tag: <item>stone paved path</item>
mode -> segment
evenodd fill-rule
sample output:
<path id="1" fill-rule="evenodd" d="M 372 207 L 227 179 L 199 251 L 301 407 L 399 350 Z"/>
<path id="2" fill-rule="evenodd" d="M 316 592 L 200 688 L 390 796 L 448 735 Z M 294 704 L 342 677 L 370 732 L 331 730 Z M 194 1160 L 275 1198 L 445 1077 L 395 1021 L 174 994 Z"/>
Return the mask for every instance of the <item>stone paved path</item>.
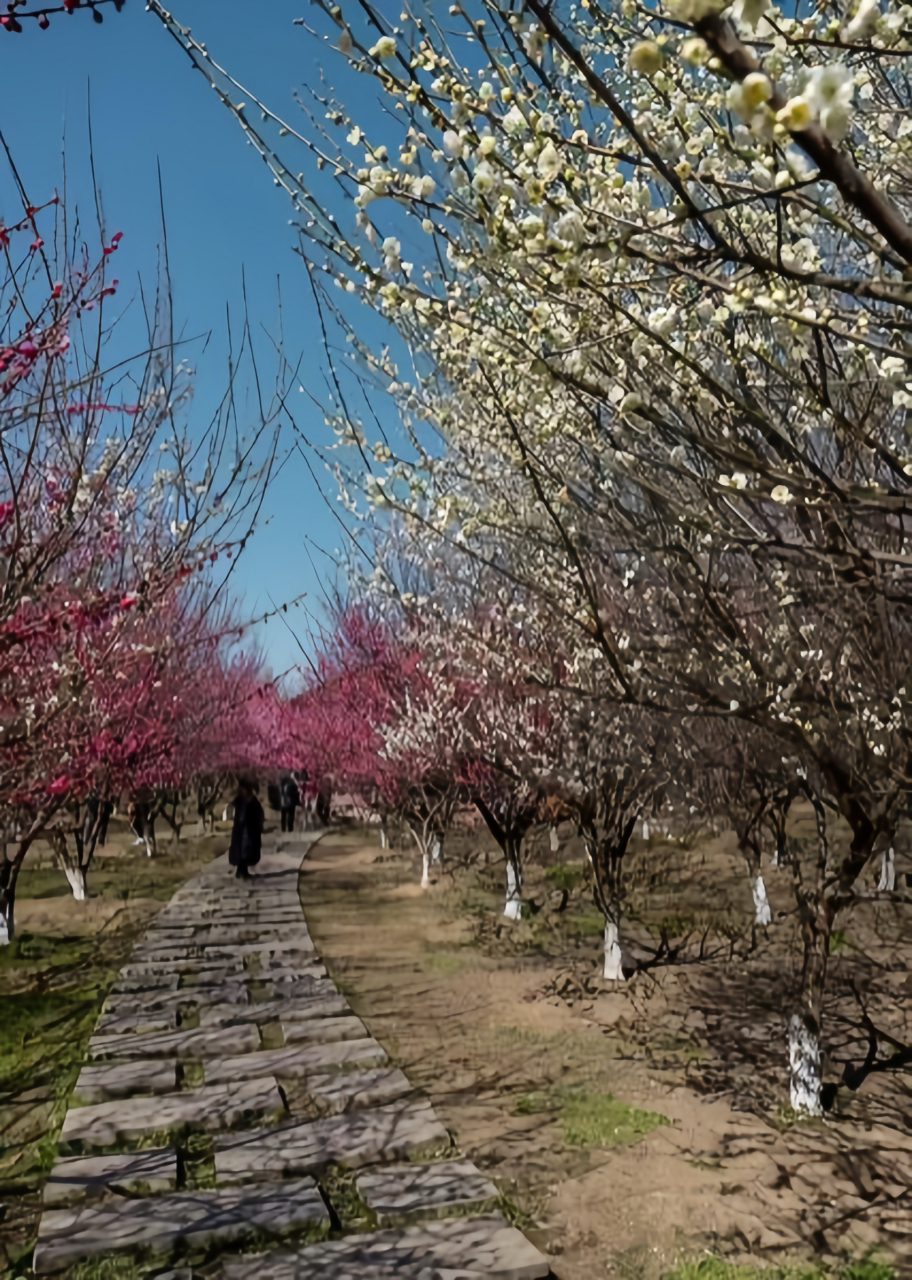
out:
<path id="1" fill-rule="evenodd" d="M 374 1280 L 393 1276 L 408 1280 L 529 1280 L 550 1275 L 548 1260 L 496 1212 L 498 1189 L 458 1153 L 429 1103 L 419 1097 L 347 1005 L 315 954 L 298 895 L 298 871 L 313 836 L 266 836 L 263 858 L 251 882 L 237 881 L 222 857 L 179 889 L 138 944 L 105 1003 L 62 1128 L 57 1161 L 48 1179 L 33 1268 L 38 1276 L 58 1273 L 100 1255 L 119 1254 L 113 1274 L 158 1276 L 162 1280 Z"/>

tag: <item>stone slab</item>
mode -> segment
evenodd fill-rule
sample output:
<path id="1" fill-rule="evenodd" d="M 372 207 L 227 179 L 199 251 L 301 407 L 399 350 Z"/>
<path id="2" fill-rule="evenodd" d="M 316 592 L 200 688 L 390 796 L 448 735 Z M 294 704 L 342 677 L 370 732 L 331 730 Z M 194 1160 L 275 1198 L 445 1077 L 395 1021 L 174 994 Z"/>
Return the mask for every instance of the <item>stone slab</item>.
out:
<path id="1" fill-rule="evenodd" d="M 363 1023 L 355 1016 L 350 1014 L 346 1016 L 315 1018 L 303 1021 L 282 1020 L 282 1029 L 286 1044 L 325 1044 L 339 1041 L 363 1039 L 367 1038 L 367 1032 Z"/>
<path id="2" fill-rule="evenodd" d="M 161 993 L 143 992 L 141 1002 L 148 1015 L 157 1015 L 167 1011 L 176 1011 L 181 1004 L 194 1005 L 201 1003 L 220 1002 L 243 1003 L 249 999 L 246 984 L 238 982 L 215 987 L 177 989 Z M 136 994 L 111 992 L 104 1003 L 105 1013 L 124 1013 L 135 1012 L 139 1001 Z"/>
<path id="3" fill-rule="evenodd" d="M 314 1046 L 290 1046 L 220 1059 L 216 1058 L 204 1062 L 204 1078 L 207 1084 L 223 1083 L 266 1075 L 293 1077 L 342 1069 L 348 1066 L 380 1065 L 386 1061 L 385 1051 L 373 1039 L 338 1042 L 334 1044 Z"/>
<path id="4" fill-rule="evenodd" d="M 287 1023 L 336 1017 L 350 1012 L 344 996 L 327 993 L 309 998 L 265 1001 L 239 1006 L 230 1003 L 202 1006 L 199 1013 L 200 1026 L 225 1026 L 240 1022 L 262 1023 L 276 1021 Z"/>
<path id="5" fill-rule="evenodd" d="M 213 964 L 201 961 L 196 968 L 188 967 L 180 974 L 179 990 L 186 990 L 192 988 L 217 988 L 233 982 L 245 983 L 256 980 L 255 975 L 241 965 L 228 965 L 222 960 Z"/>
<path id="6" fill-rule="evenodd" d="M 84 1259 L 103 1254 L 151 1248 L 161 1256 L 171 1252 L 177 1244 L 197 1249 L 213 1241 L 235 1241 L 262 1229 L 278 1234 L 293 1227 L 328 1224 L 328 1213 L 314 1182 L 309 1178 L 279 1186 L 196 1191 L 188 1195 L 174 1195 L 145 1200 L 130 1200 L 49 1211 L 42 1216 L 33 1262 L 35 1275 L 51 1274 Z"/>
<path id="7" fill-rule="evenodd" d="M 317 1172 L 331 1164 L 355 1168 L 374 1161 L 401 1159 L 413 1151 L 449 1143 L 449 1137 L 430 1105 L 422 1101 L 408 1101 L 301 1123 L 294 1123 L 270 1130 L 261 1129 L 215 1138 L 216 1179 L 219 1184 Z"/>
<path id="8" fill-rule="evenodd" d="M 131 1096 L 166 1093 L 177 1089 L 176 1069 L 173 1063 L 138 1060 L 125 1063 L 83 1066 L 76 1084 L 74 1102 L 78 1105 Z M 116 1039 L 129 1043 L 130 1037 L 120 1033 Z"/>
<path id="9" fill-rule="evenodd" d="M 153 974 L 164 974 L 169 976 L 180 975 L 187 972 L 197 973 L 209 969 L 222 972 L 227 966 L 224 958 L 209 959 L 204 956 L 199 957 L 186 957 L 139 961 L 129 963 L 122 968 L 118 978 L 141 978 Z M 244 966 L 239 963 L 234 970 L 238 977 L 242 978 L 247 975 Z"/>
<path id="10" fill-rule="evenodd" d="M 77 1142 L 99 1148 L 111 1146 L 120 1141 L 140 1138 L 145 1134 L 187 1126 L 212 1131 L 280 1117 L 285 1114 L 284 1102 L 274 1078 L 268 1076 L 231 1085 L 208 1086 L 154 1097 L 126 1099 L 68 1109 L 60 1136 L 60 1143 Z"/>
<path id="11" fill-rule="evenodd" d="M 313 943 L 309 948 L 300 940 L 261 940 L 254 942 L 217 944 L 209 944 L 209 953 L 231 956 L 244 956 L 256 954 L 268 955 L 302 951 L 313 951 Z"/>
<path id="12" fill-rule="evenodd" d="M 95 1035 L 89 1040 L 88 1055 L 95 1060 L 112 1057 L 125 1058 L 165 1057 L 183 1060 L 198 1060 L 223 1056 L 228 1051 L 233 1050 L 245 1053 L 257 1050 L 261 1044 L 256 1026 L 247 1025 L 227 1028 L 204 1027 L 162 1033 L 125 1036 L 120 1034 L 108 1035 Z"/>
<path id="13" fill-rule="evenodd" d="M 96 1025 L 96 1033 L 117 1033 L 122 1034 L 126 1032 L 147 1033 L 167 1032 L 177 1027 L 177 1010 L 136 1010 L 136 999 L 127 1003 L 132 1009 L 128 1012 L 118 1012 L 119 1004 L 102 1013 Z"/>
<path id="14" fill-rule="evenodd" d="M 300 965 L 267 965 L 255 971 L 258 979 L 287 987 L 300 986 L 302 994 L 309 994 L 311 989 L 315 992 L 322 991 L 327 994 L 336 992 L 337 988 L 327 977 L 325 967 L 321 964 Z"/>
<path id="15" fill-rule="evenodd" d="M 313 944 L 307 927 L 304 921 L 276 924 L 266 929 L 248 917 L 247 923 L 240 926 L 226 926 L 214 923 L 200 923 L 184 936 L 177 938 L 162 934 L 158 937 L 148 934 L 133 952 L 164 951 L 193 947 L 218 948 L 240 944 L 250 944 L 258 946 L 271 946 L 275 944 L 285 944 L 304 950 L 312 950 Z"/>
<path id="16" fill-rule="evenodd" d="M 497 1187 L 482 1175 L 475 1165 L 465 1159 L 423 1164 L 411 1164 L 367 1171 L 357 1178 L 358 1191 L 365 1202 L 376 1214 L 379 1226 L 410 1217 L 434 1217 L 454 1210 L 479 1209 L 496 1201 L 499 1195 Z"/>
<path id="17" fill-rule="evenodd" d="M 177 990 L 179 979 L 176 974 L 167 974 L 158 970 L 143 976 L 133 977 L 118 977 L 111 989 L 113 994 L 134 994 L 150 992 L 171 992 Z"/>
<path id="18" fill-rule="evenodd" d="M 173 1191 L 176 1185 L 177 1173 L 177 1158 L 174 1149 L 162 1148 L 132 1152 L 82 1156 L 58 1160 L 48 1177 L 43 1190 L 44 1204 L 50 1206 L 64 1204 L 74 1200 L 96 1198 L 110 1191 L 121 1193 L 145 1193 Z"/>
<path id="19" fill-rule="evenodd" d="M 462 1280 L 484 1277 L 499 1280 L 540 1280 L 550 1274 L 550 1261 L 517 1230 L 499 1216 L 439 1221 L 412 1228 L 365 1233 L 344 1239 L 306 1246 L 297 1250 L 226 1260 L 223 1266 L 223 1280 L 387 1280 L 393 1276 L 406 1280 Z"/>
<path id="20" fill-rule="evenodd" d="M 306 1082 L 306 1091 L 309 1103 L 320 1115 L 334 1115 L 370 1106 L 386 1104 L 405 1097 L 413 1091 L 403 1071 L 394 1067 L 381 1067 L 362 1071 L 349 1071 L 309 1077 Z"/>

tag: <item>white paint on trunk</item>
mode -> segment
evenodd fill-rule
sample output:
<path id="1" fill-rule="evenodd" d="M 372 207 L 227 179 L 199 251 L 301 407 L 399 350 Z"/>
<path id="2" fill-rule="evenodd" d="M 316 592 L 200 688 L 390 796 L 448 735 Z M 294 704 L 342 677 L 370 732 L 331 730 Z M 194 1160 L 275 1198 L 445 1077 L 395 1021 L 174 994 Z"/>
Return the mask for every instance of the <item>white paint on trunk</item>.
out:
<path id="1" fill-rule="evenodd" d="M 73 867 L 64 867 L 65 874 L 75 900 L 81 902 L 87 899 L 87 893 L 86 872 L 83 868 L 77 866 Z"/>
<path id="2" fill-rule="evenodd" d="M 145 845 L 147 856 L 151 858 L 153 855 L 153 851 L 151 843 L 148 838 L 144 838 L 142 842 Z"/>
<path id="3" fill-rule="evenodd" d="M 432 846 L 431 853 L 431 860 L 436 863 L 440 860 L 442 849 L 442 844 L 440 839 L 435 839 Z"/>
<path id="4" fill-rule="evenodd" d="M 144 844 L 145 842 L 142 836 L 138 836 L 133 842 L 133 848 Z"/>
<path id="5" fill-rule="evenodd" d="M 762 874 L 758 871 L 756 875 L 751 878 L 751 886 L 755 912 L 755 923 L 764 926 L 771 924 L 771 911 L 764 880 Z"/>
<path id="6" fill-rule="evenodd" d="M 603 977 L 609 980 L 625 982 L 622 966 L 622 954 L 619 942 L 618 925 L 614 922 L 606 919 L 604 929 L 604 954 Z"/>
<path id="7" fill-rule="evenodd" d="M 818 1116 L 822 1114 L 820 1101 L 821 1083 L 821 1065 L 818 1035 L 809 1029 L 801 1015 L 795 1013 L 790 1016 L 788 1026 L 788 1039 L 790 1070 L 790 1102 L 794 1111 L 802 1115 Z"/>
<path id="8" fill-rule="evenodd" d="M 882 861 L 881 873 L 878 888 L 879 891 L 893 892 L 895 888 L 895 860 L 894 849 L 891 847 L 884 851 Z"/>
<path id="9" fill-rule="evenodd" d="M 223 822 L 228 822 L 229 808 L 227 805 L 223 810 L 222 819 Z"/>
<path id="10" fill-rule="evenodd" d="M 642 837 L 644 841 L 648 841 L 650 833 L 649 832 L 649 826 L 648 821 L 644 819 L 642 823 Z"/>
<path id="11" fill-rule="evenodd" d="M 12 932 L 11 921 L 6 910 L 0 907 L 0 946 L 4 946 L 10 943 Z"/>
<path id="12" fill-rule="evenodd" d="M 550 847 L 552 852 L 555 853 L 559 851 L 560 843 L 557 828 L 552 825 L 550 832 Z"/>
<path id="13" fill-rule="evenodd" d="M 430 863 L 429 855 L 426 851 L 422 856 L 422 869 L 421 888 L 426 889 L 430 887 L 429 867 Z"/>
<path id="14" fill-rule="evenodd" d="M 507 883 L 505 907 L 503 913 L 505 917 L 514 921 L 521 919 L 522 911 L 521 886 L 521 878 L 514 869 L 512 863 L 507 861 L 506 876 Z"/>
<path id="15" fill-rule="evenodd" d="M 386 849 L 388 846 L 387 835 L 385 827 L 381 825 L 380 832 L 380 845 L 382 849 Z"/>

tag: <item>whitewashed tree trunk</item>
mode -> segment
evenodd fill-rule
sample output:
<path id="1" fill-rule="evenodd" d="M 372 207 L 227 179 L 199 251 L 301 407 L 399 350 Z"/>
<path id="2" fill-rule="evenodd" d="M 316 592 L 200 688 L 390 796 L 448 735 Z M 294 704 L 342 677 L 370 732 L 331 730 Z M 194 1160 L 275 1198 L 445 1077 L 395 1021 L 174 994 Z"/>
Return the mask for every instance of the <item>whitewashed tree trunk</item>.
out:
<path id="1" fill-rule="evenodd" d="M 441 858 L 442 848 L 442 841 L 437 837 L 433 842 L 431 850 L 431 862 L 439 862 Z"/>
<path id="2" fill-rule="evenodd" d="M 560 846 L 560 842 L 557 829 L 556 827 L 552 826 L 550 830 L 550 848 L 553 853 L 558 853 Z"/>
<path id="3" fill-rule="evenodd" d="M 895 856 L 893 847 L 890 847 L 883 852 L 880 880 L 878 884 L 878 891 L 894 892 L 895 887 Z"/>
<path id="4" fill-rule="evenodd" d="M 603 977 L 609 980 L 625 982 L 622 966 L 622 954 L 619 942 L 619 936 L 617 923 L 606 919 L 604 929 L 604 954 Z"/>
<path id="5" fill-rule="evenodd" d="M 223 810 L 222 821 L 227 823 L 229 814 L 229 806 L 226 806 Z"/>
<path id="6" fill-rule="evenodd" d="M 87 873 L 86 869 L 77 865 L 63 867 L 75 901 L 81 902 L 86 900 L 88 896 L 87 887 Z"/>
<path id="7" fill-rule="evenodd" d="M 809 1028 L 804 1018 L 799 1013 L 794 1013 L 789 1017 L 788 1030 L 788 1039 L 790 1070 L 790 1102 L 794 1111 L 802 1115 L 817 1116 L 822 1114 L 820 1099 L 821 1087 L 821 1060 L 818 1034 Z"/>
<path id="8" fill-rule="evenodd" d="M 421 888 L 426 889 L 430 887 L 430 879 L 429 875 L 430 863 L 430 858 L 429 853 L 425 851 L 422 855 L 422 869 Z"/>
<path id="9" fill-rule="evenodd" d="M 8 945 L 12 940 L 14 931 L 13 924 L 13 911 L 12 904 L 7 903 L 0 906 L 0 946 Z"/>
<path id="10" fill-rule="evenodd" d="M 381 849 L 388 849 L 388 839 L 385 825 L 381 824 L 380 831 L 380 845 Z"/>
<path id="11" fill-rule="evenodd" d="M 755 924 L 766 926 L 771 923 L 771 911 L 764 880 L 762 874 L 758 871 L 751 879 L 751 887 L 755 911 Z"/>
<path id="12" fill-rule="evenodd" d="M 521 920 L 522 910 L 521 885 L 521 876 L 508 859 L 506 867 L 506 895 L 505 906 L 503 914 L 507 918 L 513 920 Z"/>
<path id="13" fill-rule="evenodd" d="M 642 822 L 642 837 L 644 841 L 648 841 L 650 835 L 648 822 L 644 819 Z"/>

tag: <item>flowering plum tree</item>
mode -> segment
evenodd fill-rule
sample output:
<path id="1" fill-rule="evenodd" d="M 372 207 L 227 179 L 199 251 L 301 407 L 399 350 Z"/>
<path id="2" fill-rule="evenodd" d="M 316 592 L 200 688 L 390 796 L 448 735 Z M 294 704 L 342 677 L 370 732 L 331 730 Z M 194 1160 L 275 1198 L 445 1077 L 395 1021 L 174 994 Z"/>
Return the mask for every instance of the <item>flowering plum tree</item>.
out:
<path id="1" fill-rule="evenodd" d="M 907 81 L 899 69 L 910 48 L 904 10 L 891 2 L 836 7 L 674 0 L 655 6 L 528 2 L 509 14 L 487 0 L 453 6 L 451 32 L 423 8 L 408 11 L 396 28 L 369 2 L 356 11 L 321 3 L 326 23 L 311 34 L 336 39 L 340 66 L 373 75 L 393 110 L 367 122 L 332 101 L 296 128 L 245 91 L 266 117 L 256 125 L 240 103 L 241 87 L 154 0 L 151 5 L 220 94 L 299 212 L 303 253 L 340 288 L 337 322 L 355 340 L 344 298 L 365 301 L 397 327 L 415 357 L 411 373 L 362 344 L 360 352 L 398 400 L 413 448 L 407 460 L 374 450 L 382 471 L 368 491 L 422 531 L 482 557 L 496 543 L 500 569 L 578 638 L 567 647 L 599 653 L 601 698 L 663 716 L 729 718 L 771 736 L 817 800 L 831 804 L 852 830 L 850 850 L 837 861 L 822 835 L 809 935 L 816 976 L 789 1017 L 795 1100 L 803 1111 L 819 1108 L 819 993 L 831 924 L 905 804 L 909 788 L 909 487 L 912 459 L 905 422 L 912 395 L 905 341 L 912 242 L 904 167 Z M 367 448 L 364 426 L 339 401 L 331 409 L 340 437 Z M 354 206 L 357 234 L 339 217 L 321 169 Z"/>
<path id="2" fill-rule="evenodd" d="M 62 0 L 62 4 L 25 8 L 31 0 L 7 0 L 7 12 L 0 16 L 0 27 L 12 34 L 19 34 L 24 30 L 23 21 L 28 26 L 33 19 L 39 29 L 48 30 L 52 16 L 58 14 L 72 15 L 78 9 L 89 10 L 95 23 L 101 24 L 104 20 L 103 6 L 111 3 L 118 14 L 122 9 L 126 0 Z"/>
<path id="3" fill-rule="evenodd" d="M 16 875 L 33 840 L 55 826 L 55 843 L 81 829 L 77 806 L 87 795 L 104 798 L 146 776 L 154 785 L 174 784 L 181 717 L 187 708 L 164 677 L 183 678 L 221 630 L 212 602 L 218 586 L 214 561 L 249 536 L 274 453 L 275 413 L 266 412 L 228 463 L 220 463 L 232 417 L 229 399 L 209 429 L 190 441 L 178 422 L 187 381 L 171 362 L 166 289 L 150 322 L 149 352 L 132 365 L 118 357 L 116 372 L 107 373 L 101 359 L 112 334 L 104 309 L 118 282 L 107 278 L 108 260 L 119 249 L 120 233 L 107 240 L 95 267 L 66 245 L 66 214 L 58 208 L 55 250 L 48 251 L 38 225 L 50 212 L 25 202 L 22 221 L 0 230 L 5 262 L 0 360 L 0 627 L 0 802 L 6 830 L 17 830 L 12 858 L 5 843 L 0 860 L 0 917 L 4 939 L 12 934 Z M 68 868 L 75 893 L 85 894 L 85 845 Z M 255 448 L 265 442 L 265 461 L 255 459 Z"/>

